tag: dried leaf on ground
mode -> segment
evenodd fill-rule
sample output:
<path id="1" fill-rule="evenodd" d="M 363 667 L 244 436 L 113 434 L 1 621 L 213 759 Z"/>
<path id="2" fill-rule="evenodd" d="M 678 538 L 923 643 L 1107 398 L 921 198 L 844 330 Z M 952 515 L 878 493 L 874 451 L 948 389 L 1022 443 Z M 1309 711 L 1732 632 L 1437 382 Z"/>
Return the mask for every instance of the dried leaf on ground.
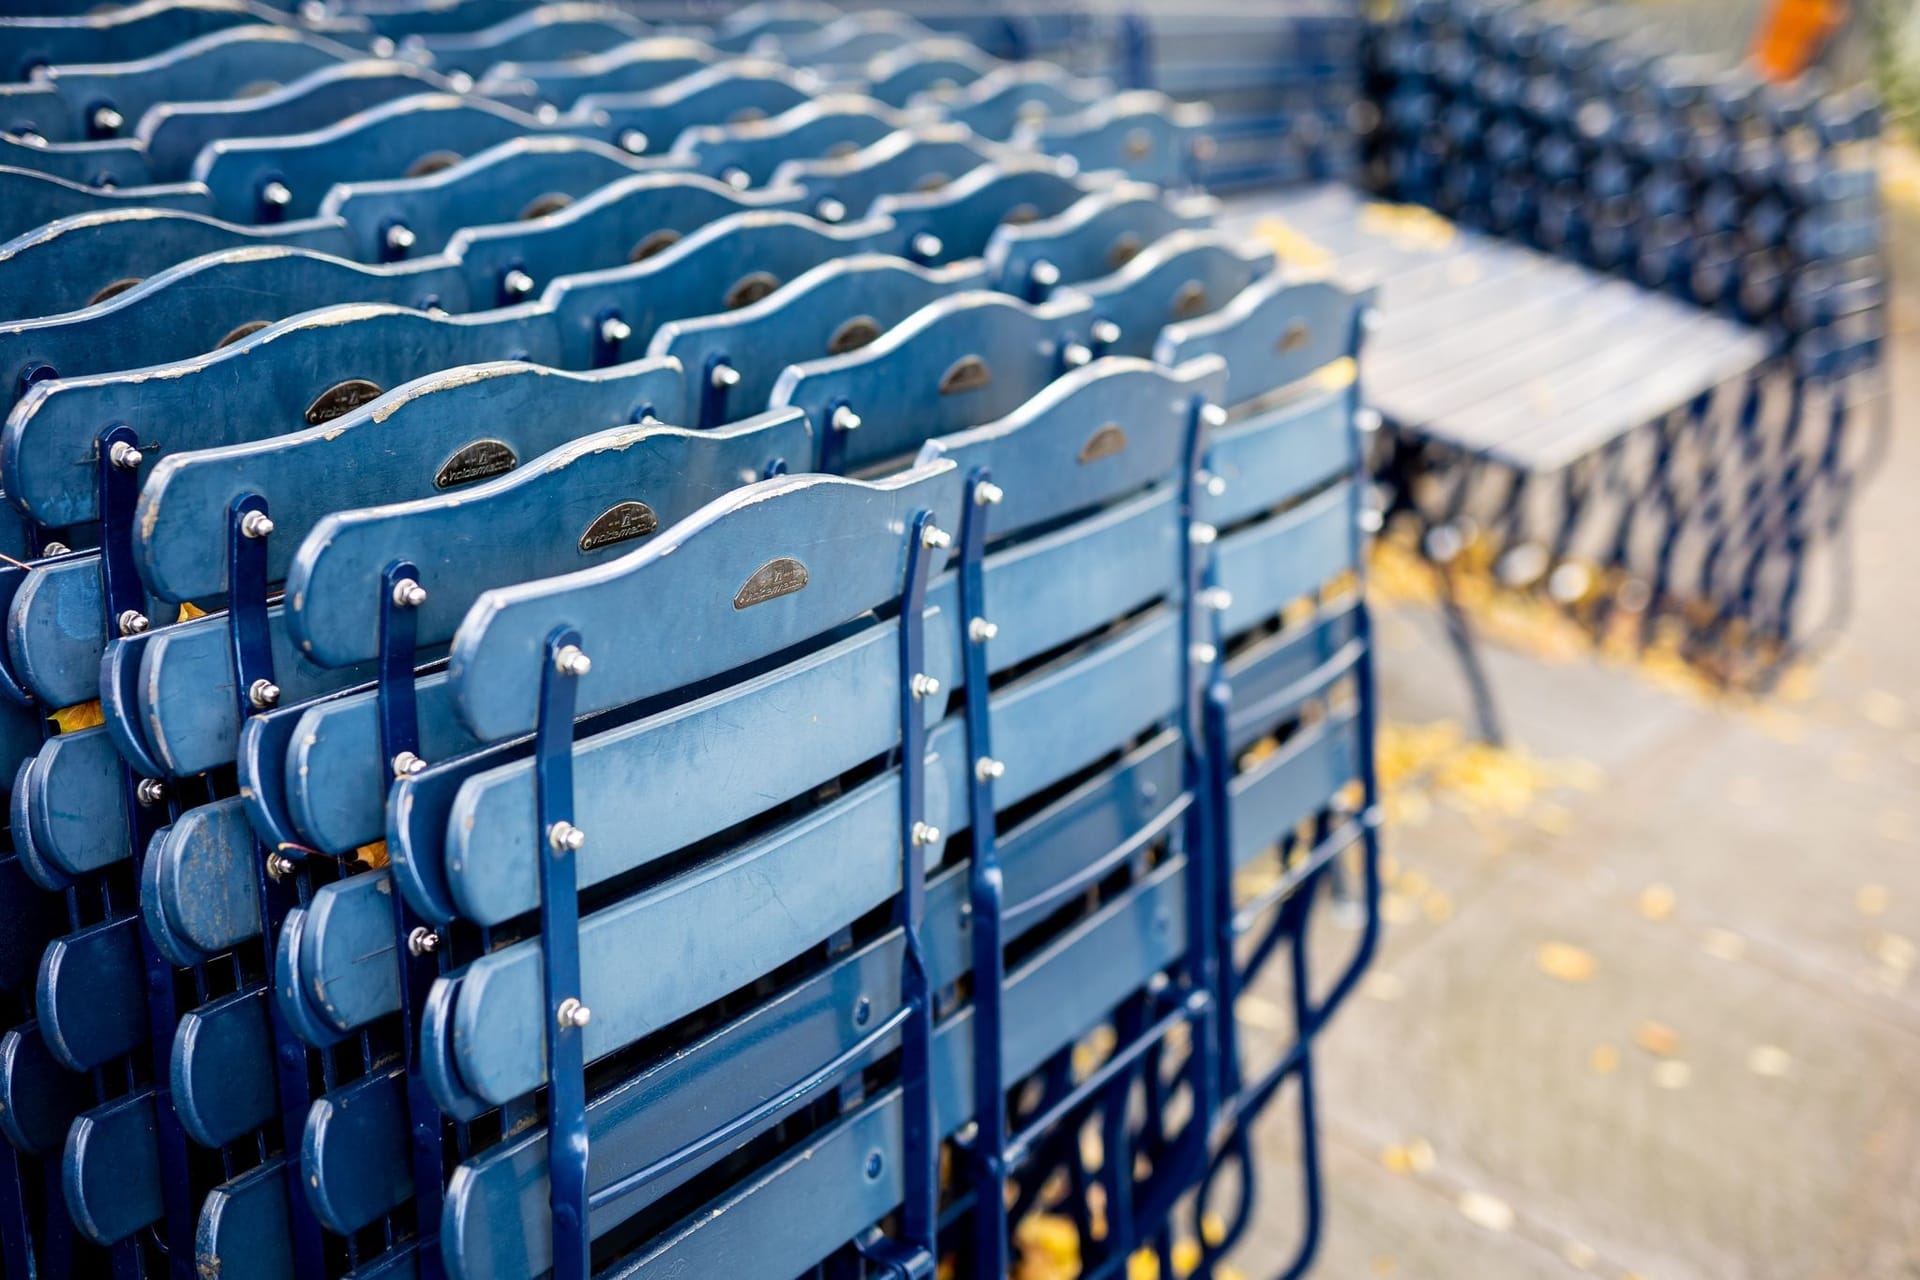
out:
<path id="1" fill-rule="evenodd" d="M 1670 1058 L 1678 1052 L 1680 1038 L 1677 1032 L 1665 1024 L 1648 1019 L 1635 1030 L 1634 1041 L 1642 1049 L 1658 1057 Z"/>
<path id="2" fill-rule="evenodd" d="M 1667 920 L 1672 916 L 1676 903 L 1676 895 L 1670 887 L 1662 883 L 1648 885 L 1638 896 L 1637 907 L 1639 912 L 1646 920 L 1658 922 Z"/>
<path id="3" fill-rule="evenodd" d="M 1536 952 L 1536 963 L 1541 972 L 1558 980 L 1569 983 L 1585 983 L 1592 978 L 1597 968 L 1597 963 L 1591 953 L 1579 947 L 1563 942 L 1549 942 L 1541 945 Z"/>

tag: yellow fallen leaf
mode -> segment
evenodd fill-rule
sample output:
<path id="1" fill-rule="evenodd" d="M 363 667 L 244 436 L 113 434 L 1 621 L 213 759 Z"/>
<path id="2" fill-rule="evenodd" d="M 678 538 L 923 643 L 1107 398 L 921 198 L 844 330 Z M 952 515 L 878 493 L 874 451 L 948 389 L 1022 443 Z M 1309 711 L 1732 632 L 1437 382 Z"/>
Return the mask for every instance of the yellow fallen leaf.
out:
<path id="1" fill-rule="evenodd" d="M 1856 893 L 1855 904 L 1859 913 L 1866 916 L 1879 916 L 1885 912 L 1889 899 L 1889 891 L 1885 886 L 1876 884 L 1863 885 Z"/>
<path id="2" fill-rule="evenodd" d="M 1398 1263 L 1391 1255 L 1378 1255 L 1371 1260 L 1371 1268 L 1375 1276 L 1386 1278 L 1393 1276 L 1397 1269 Z"/>
<path id="3" fill-rule="evenodd" d="M 182 622 L 201 617 L 206 616 L 206 611 L 189 602 L 180 602 L 176 620 Z"/>
<path id="4" fill-rule="evenodd" d="M 356 848 L 354 852 L 354 860 L 364 864 L 369 868 L 376 869 L 387 867 L 390 861 L 387 843 L 384 839 Z"/>
<path id="5" fill-rule="evenodd" d="M 1514 1224 L 1516 1216 L 1511 1206 L 1504 1201 L 1488 1193 L 1470 1190 L 1461 1194 L 1457 1202 L 1460 1213 L 1470 1221 L 1486 1230 L 1503 1233 L 1510 1230 Z"/>
<path id="6" fill-rule="evenodd" d="M 1668 1059 L 1656 1064 L 1653 1074 L 1654 1083 L 1660 1088 L 1667 1090 L 1678 1090 L 1686 1088 L 1691 1078 L 1691 1069 L 1686 1062 Z"/>
<path id="7" fill-rule="evenodd" d="M 1748 1054 L 1747 1065 L 1754 1074 L 1766 1078 L 1782 1078 L 1791 1071 L 1792 1060 L 1788 1051 L 1778 1045 L 1756 1045 Z"/>
<path id="8" fill-rule="evenodd" d="M 1634 1035 L 1634 1042 L 1645 1051 L 1659 1057 L 1670 1058 L 1679 1050 L 1679 1034 L 1664 1023 L 1649 1020 L 1640 1024 Z"/>
<path id="9" fill-rule="evenodd" d="M 1592 979 L 1597 967 L 1594 957 L 1587 951 L 1571 944 L 1560 942 L 1550 942 L 1541 945 L 1536 952 L 1536 963 L 1541 972 L 1558 980 L 1569 983 L 1583 983 Z"/>
<path id="10" fill-rule="evenodd" d="M 1406 1148 L 1398 1143 L 1382 1149 L 1380 1157 L 1381 1163 L 1390 1172 L 1403 1176 L 1412 1173 L 1412 1160 Z"/>
<path id="11" fill-rule="evenodd" d="M 1671 918 L 1676 904 L 1676 895 L 1670 887 L 1660 882 L 1645 887 L 1638 896 L 1637 905 L 1640 914 L 1649 921 L 1660 922 Z"/>
<path id="12" fill-rule="evenodd" d="M 1777 696 L 1790 703 L 1803 703 L 1810 700 L 1818 690 L 1818 676 L 1813 668 L 1803 663 L 1798 663 L 1786 670 L 1779 678 L 1775 687 Z"/>
<path id="13" fill-rule="evenodd" d="M 104 724 L 104 716 L 101 701 L 95 700 L 57 709 L 49 714 L 59 733 L 68 733 Z"/>
<path id="14" fill-rule="evenodd" d="M 1416 1138 L 1407 1145 L 1407 1157 L 1412 1173 L 1426 1173 L 1433 1169 L 1437 1161 L 1436 1153 L 1430 1142 L 1423 1138 Z"/>
<path id="15" fill-rule="evenodd" d="M 1618 1070 L 1620 1063 L 1620 1054 L 1615 1046 L 1608 1044 L 1594 1046 L 1589 1056 L 1590 1069 L 1597 1075 L 1610 1075 Z"/>

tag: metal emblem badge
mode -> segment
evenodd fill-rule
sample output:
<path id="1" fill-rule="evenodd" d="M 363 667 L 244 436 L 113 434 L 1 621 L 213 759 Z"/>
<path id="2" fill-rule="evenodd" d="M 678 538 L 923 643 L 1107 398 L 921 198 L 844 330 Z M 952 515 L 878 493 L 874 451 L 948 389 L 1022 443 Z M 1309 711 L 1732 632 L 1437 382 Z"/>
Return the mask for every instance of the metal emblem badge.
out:
<path id="1" fill-rule="evenodd" d="M 438 150 L 419 157 L 406 171 L 405 176 L 411 178 L 428 176 L 452 167 L 460 163 L 464 157 L 450 150 Z"/>
<path id="2" fill-rule="evenodd" d="M 992 379 L 990 368 L 978 355 L 968 355 L 955 362 L 943 375 L 939 383 L 939 392 L 943 395 L 953 395 L 980 389 L 990 384 Z"/>
<path id="3" fill-rule="evenodd" d="M 1127 448 L 1129 442 L 1126 433 L 1118 424 L 1108 423 L 1098 428 L 1084 443 L 1077 456 L 1077 460 L 1082 465 L 1119 454 Z"/>
<path id="4" fill-rule="evenodd" d="M 565 193 L 553 192 L 539 196 L 522 209 L 519 215 L 519 220 L 531 220 L 551 215 L 568 207 L 572 202 L 572 198 Z"/>
<path id="5" fill-rule="evenodd" d="M 770 561 L 760 567 L 746 580 L 735 594 L 733 602 L 735 610 L 742 610 L 799 591 L 808 585 L 810 575 L 803 563 L 791 557 L 781 557 Z"/>
<path id="6" fill-rule="evenodd" d="M 1197 280 L 1190 280 L 1179 289 L 1175 296 L 1172 304 L 1171 313 L 1175 319 L 1189 318 L 1202 313 L 1207 305 L 1207 292 L 1203 284 Z"/>
<path id="7" fill-rule="evenodd" d="M 768 272 L 754 272 L 740 279 L 725 295 L 724 304 L 726 310 L 740 309 L 762 299 L 779 287 L 780 281 Z"/>
<path id="8" fill-rule="evenodd" d="M 310 425 L 319 425 L 344 414 L 378 397 L 383 389 L 371 381 L 363 379 L 347 379 L 323 391 L 305 411 L 305 421 Z"/>
<path id="9" fill-rule="evenodd" d="M 1019 226 L 1028 224 L 1038 220 L 1041 216 L 1039 208 L 1031 203 L 1022 203 L 1011 208 L 1003 215 L 1001 222 L 1005 225 Z"/>
<path id="10" fill-rule="evenodd" d="M 859 349 L 869 344 L 880 335 L 881 328 L 871 316 L 860 315 L 848 320 L 835 331 L 828 342 L 828 353 L 836 355 Z"/>
<path id="11" fill-rule="evenodd" d="M 1296 320 L 1288 326 L 1277 343 L 1277 351 L 1283 353 L 1295 350 L 1305 345 L 1309 338 L 1309 329 L 1303 321 Z"/>
<path id="12" fill-rule="evenodd" d="M 216 343 L 215 349 L 225 348 L 267 327 L 272 322 L 264 319 L 258 319 L 240 324 L 232 329 Z"/>
<path id="13" fill-rule="evenodd" d="M 436 473 L 434 484 L 436 488 L 445 489 L 493 477 L 512 470 L 517 464 L 517 455 L 509 445 L 498 439 L 484 438 L 465 445 L 448 457 Z"/>
<path id="14" fill-rule="evenodd" d="M 1140 236 L 1130 232 L 1122 235 L 1115 240 L 1109 250 L 1107 257 L 1109 267 L 1116 269 L 1123 266 L 1138 254 L 1144 246 Z"/>
<path id="15" fill-rule="evenodd" d="M 1143 159 L 1151 153 L 1153 146 L 1153 140 L 1150 131 L 1142 127 L 1130 131 L 1126 136 L 1124 142 L 1124 149 L 1127 156 L 1135 160 Z"/>
<path id="16" fill-rule="evenodd" d="M 637 242 L 629 255 L 628 262 L 638 262 L 649 258 L 670 247 L 681 239 L 681 233 L 671 229 L 660 229 L 652 232 Z"/>
<path id="17" fill-rule="evenodd" d="M 647 504 L 637 501 L 624 501 L 610 508 L 592 521 L 579 539 L 579 548 L 584 553 L 650 535 L 658 529 L 660 523 L 655 513 Z"/>
<path id="18" fill-rule="evenodd" d="M 142 282 L 142 278 L 136 277 L 129 277 L 114 281 L 105 286 L 88 299 L 88 305 L 93 305 L 107 300 L 134 287 Z"/>

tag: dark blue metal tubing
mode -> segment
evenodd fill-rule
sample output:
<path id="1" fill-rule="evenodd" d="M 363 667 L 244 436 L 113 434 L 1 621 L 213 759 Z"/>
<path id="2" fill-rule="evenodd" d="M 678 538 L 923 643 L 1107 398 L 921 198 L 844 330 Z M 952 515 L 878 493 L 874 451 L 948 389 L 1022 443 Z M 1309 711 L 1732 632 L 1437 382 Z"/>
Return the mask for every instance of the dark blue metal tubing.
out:
<path id="1" fill-rule="evenodd" d="M 143 927 L 140 932 L 153 1060 L 152 1071 L 164 1212 L 163 1227 L 170 1276 L 175 1280 L 191 1280 L 195 1273 L 194 1256 L 196 1204 L 192 1192 L 186 1137 L 173 1107 L 164 1056 L 178 1021 L 172 969 Z M 115 445 L 138 449 L 137 436 L 131 427 L 118 423 L 100 435 L 97 460 L 104 632 L 110 637 L 120 635 L 119 617 L 129 610 L 139 614 L 144 608 L 143 591 L 132 561 L 132 530 L 139 485 L 137 469 L 114 465 Z M 136 871 L 159 824 L 159 807 L 139 802 L 139 778 L 123 763 L 121 770 L 123 797 Z M 116 1258 L 129 1251 L 116 1249 Z"/>
<path id="2" fill-rule="evenodd" d="M 266 499 L 258 494 L 242 494 L 230 503 L 228 530 L 228 626 L 240 719 L 245 719 L 277 701 L 277 696 L 256 698 L 255 692 L 273 686 L 273 663 L 266 611 L 268 594 L 267 539 L 271 532 Z M 293 1260 L 297 1280 L 320 1280 L 324 1272 L 324 1239 L 301 1182 L 299 1158 L 308 1109 L 312 1100 L 306 1047 L 287 1022 L 278 1001 L 269 1001 L 275 1044 L 275 1064 Z M 284 854 L 271 854 L 256 839 L 254 859 L 263 938 L 276 939 L 287 914 L 300 903 L 305 872 Z M 162 1125 L 177 1124 L 163 1092 L 157 1106 Z M 156 1050 L 173 1039 L 171 1025 L 163 1038 L 155 1037 Z"/>
<path id="3" fill-rule="evenodd" d="M 576 861 L 565 835 L 572 830 L 573 804 L 572 759 L 574 714 L 582 660 L 579 632 L 564 626 L 550 634 L 544 653 L 535 748 L 537 837 L 542 853 L 540 919 L 543 955 L 549 1107 L 549 1156 L 555 1280 L 589 1280 L 591 1258 L 587 1211 L 587 1139 L 583 1040 L 584 1008 L 580 1003 L 579 919 Z"/>
<path id="4" fill-rule="evenodd" d="M 438 1230 L 445 1185 L 444 1123 L 420 1068 L 420 1017 L 433 982 L 439 976 L 442 939 L 412 910 L 404 894 L 392 893 L 397 952 L 402 969 L 400 991 L 417 1239 L 416 1267 L 421 1280 L 440 1280 L 444 1273 Z M 386 568 L 380 581 L 379 661 L 377 699 L 382 757 L 391 776 L 396 776 L 418 756 L 420 745 L 414 681 L 418 596 L 409 597 L 409 590 L 422 590 L 417 565 L 398 560 Z"/>

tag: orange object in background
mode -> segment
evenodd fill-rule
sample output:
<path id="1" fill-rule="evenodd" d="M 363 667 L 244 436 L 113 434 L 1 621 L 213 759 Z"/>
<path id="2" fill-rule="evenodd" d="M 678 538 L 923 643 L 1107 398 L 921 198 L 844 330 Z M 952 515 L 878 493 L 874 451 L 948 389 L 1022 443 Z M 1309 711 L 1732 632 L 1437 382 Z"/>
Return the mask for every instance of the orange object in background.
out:
<path id="1" fill-rule="evenodd" d="M 1750 52 L 1751 59 L 1766 78 L 1775 82 L 1790 81 L 1805 72 L 1818 58 L 1835 32 L 1845 21 L 1848 14 L 1847 0 L 1775 0 L 1771 11 L 1758 27 Z"/>

